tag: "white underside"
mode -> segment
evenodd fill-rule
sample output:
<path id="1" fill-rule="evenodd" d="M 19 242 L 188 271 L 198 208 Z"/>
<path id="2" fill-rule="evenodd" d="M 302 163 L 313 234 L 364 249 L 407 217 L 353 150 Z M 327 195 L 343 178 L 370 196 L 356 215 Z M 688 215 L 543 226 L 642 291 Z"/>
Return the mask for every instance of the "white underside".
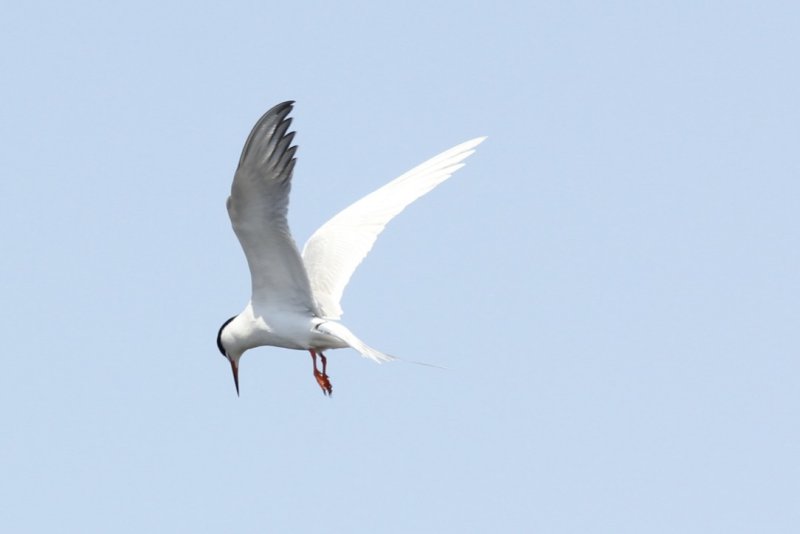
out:
<path id="1" fill-rule="evenodd" d="M 261 346 L 273 346 L 290 349 L 319 351 L 350 347 L 356 350 L 363 356 L 378 362 L 390 361 L 394 358 L 368 346 L 343 325 L 335 321 L 321 319 L 311 314 L 289 313 L 284 309 L 254 309 L 252 303 L 248 303 L 247 307 L 227 326 L 222 334 L 222 341 L 230 356 L 238 357 L 247 350 Z"/>

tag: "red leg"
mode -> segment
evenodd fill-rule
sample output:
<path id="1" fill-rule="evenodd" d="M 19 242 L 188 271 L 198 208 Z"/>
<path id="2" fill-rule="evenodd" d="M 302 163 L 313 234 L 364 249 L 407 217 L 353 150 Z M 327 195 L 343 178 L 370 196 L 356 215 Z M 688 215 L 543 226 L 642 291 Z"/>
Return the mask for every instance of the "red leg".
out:
<path id="1" fill-rule="evenodd" d="M 319 354 L 322 361 L 323 369 L 321 373 L 317 367 L 317 362 L 316 358 L 317 354 L 315 350 L 309 350 L 313 361 L 314 369 L 314 375 L 317 382 L 321 388 L 324 394 L 329 396 L 332 395 L 332 386 L 326 372 L 327 363 L 327 359 L 321 351 Z"/>

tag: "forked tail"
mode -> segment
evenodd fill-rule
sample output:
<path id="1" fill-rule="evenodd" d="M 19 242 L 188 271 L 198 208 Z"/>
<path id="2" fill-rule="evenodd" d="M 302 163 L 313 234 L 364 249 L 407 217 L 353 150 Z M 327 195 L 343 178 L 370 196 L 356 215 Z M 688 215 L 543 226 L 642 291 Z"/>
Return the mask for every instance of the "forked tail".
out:
<path id="1" fill-rule="evenodd" d="M 378 363 L 382 363 L 390 361 L 399 361 L 429 367 L 441 369 L 448 369 L 445 367 L 420 361 L 408 360 L 383 353 L 369 346 L 360 339 L 342 324 L 332 321 L 326 321 L 316 326 L 319 331 L 326 334 L 334 336 L 340 339 L 352 348 L 358 351 L 362 356 L 370 359 Z"/>
<path id="2" fill-rule="evenodd" d="M 383 353 L 369 346 L 352 333 L 350 330 L 340 323 L 332 321 L 326 321 L 317 325 L 316 329 L 321 332 L 338 338 L 361 354 L 361 355 L 374 361 L 380 363 L 396 360 L 396 357 Z"/>

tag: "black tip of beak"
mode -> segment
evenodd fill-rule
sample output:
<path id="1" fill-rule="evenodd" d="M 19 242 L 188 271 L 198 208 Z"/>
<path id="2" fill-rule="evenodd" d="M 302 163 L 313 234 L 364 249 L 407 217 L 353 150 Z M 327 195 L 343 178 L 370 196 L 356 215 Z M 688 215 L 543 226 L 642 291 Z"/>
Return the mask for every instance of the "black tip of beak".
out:
<path id="1" fill-rule="evenodd" d="M 237 397 L 240 396 L 239 388 L 238 371 L 238 364 L 233 358 L 229 358 L 231 365 L 234 380 L 237 394 Z"/>

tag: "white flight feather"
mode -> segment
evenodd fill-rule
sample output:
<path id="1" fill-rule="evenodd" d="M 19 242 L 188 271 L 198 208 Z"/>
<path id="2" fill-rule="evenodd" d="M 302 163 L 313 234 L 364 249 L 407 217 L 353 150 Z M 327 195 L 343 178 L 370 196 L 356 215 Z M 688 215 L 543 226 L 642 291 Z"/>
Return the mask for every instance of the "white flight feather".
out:
<path id="1" fill-rule="evenodd" d="M 428 160 L 354 203 L 330 219 L 311 236 L 303 248 L 302 257 L 319 313 L 323 318 L 338 319 L 343 314 L 340 302 L 345 288 L 355 270 L 368 253 L 388 222 L 414 201 L 426 194 L 463 166 L 463 162 L 486 137 L 479 137 L 460 144 Z M 375 356 L 351 344 L 357 350 L 366 356 L 379 361 Z M 370 351 L 377 352 L 363 344 L 353 336 L 354 340 Z M 349 345 L 349 340 L 342 338 Z"/>

